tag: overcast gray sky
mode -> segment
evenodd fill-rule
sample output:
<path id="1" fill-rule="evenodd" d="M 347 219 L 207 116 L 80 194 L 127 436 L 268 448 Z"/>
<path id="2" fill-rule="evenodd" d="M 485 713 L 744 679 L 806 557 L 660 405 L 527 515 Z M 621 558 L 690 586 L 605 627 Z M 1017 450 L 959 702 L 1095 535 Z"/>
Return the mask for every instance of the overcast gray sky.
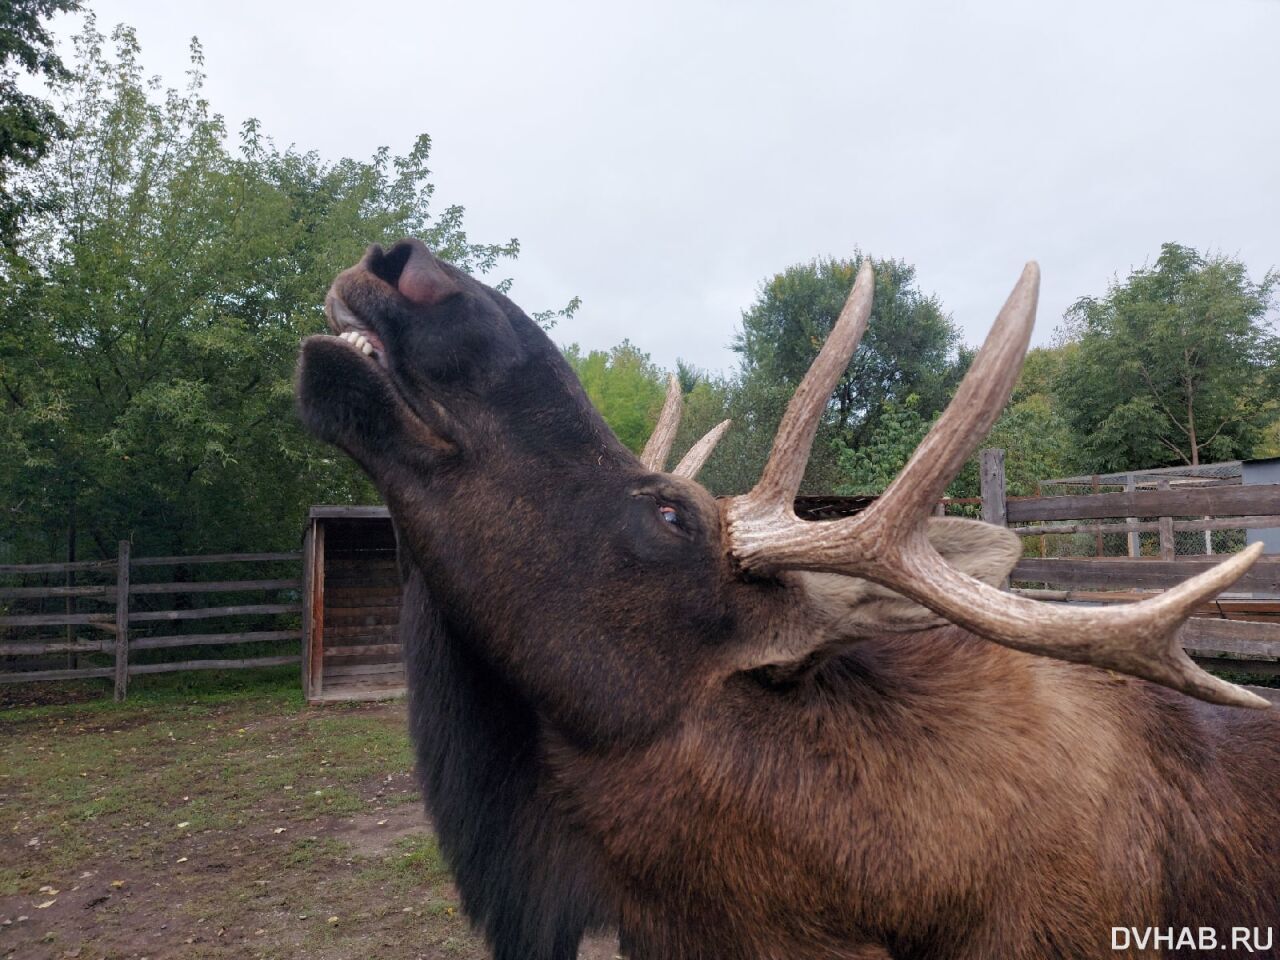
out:
<path id="1" fill-rule="evenodd" d="M 558 340 L 605 348 L 627 336 L 667 367 L 679 357 L 718 371 L 734 365 L 727 344 L 761 280 L 797 261 L 861 250 L 914 262 L 922 290 L 938 294 L 971 343 L 978 343 L 1026 259 L 1041 261 L 1044 282 L 1035 342 L 1046 343 L 1068 303 L 1151 259 L 1167 240 L 1239 255 L 1257 278 L 1280 261 L 1280 6 L 1276 0 L 1053 2 L 651 2 L 644 4 L 253 0 L 158 2 L 88 0 L 104 30 L 122 20 L 137 28 L 147 71 L 180 83 L 192 34 L 206 47 L 209 99 L 233 128 L 252 115 L 279 144 L 364 158 L 381 144 L 403 153 L 421 131 L 432 135 L 438 200 L 465 204 L 475 240 L 521 239 L 513 297 L 531 311 L 583 297 L 580 314 L 554 331 Z"/>

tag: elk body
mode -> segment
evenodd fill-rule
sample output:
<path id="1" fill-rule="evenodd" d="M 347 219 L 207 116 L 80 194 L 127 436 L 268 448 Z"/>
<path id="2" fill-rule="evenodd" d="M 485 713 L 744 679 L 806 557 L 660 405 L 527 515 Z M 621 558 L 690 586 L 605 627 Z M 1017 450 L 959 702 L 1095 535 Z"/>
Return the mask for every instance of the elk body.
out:
<path id="1" fill-rule="evenodd" d="M 1280 924 L 1280 723 L 1249 693 L 1199 671 L 1176 644 L 1177 628 L 1197 603 L 1231 583 L 1257 556 L 1253 549 L 1153 600 L 1118 608 L 1080 610 L 1036 604 L 998 590 L 1019 552 L 1011 533 L 970 521 L 928 519 L 932 504 L 991 426 L 1016 378 L 1033 317 L 1038 276 L 1028 267 L 951 406 L 900 476 L 871 509 L 845 520 L 803 524 L 790 509 L 820 414 L 868 319 L 871 273 L 865 267 L 838 324 L 786 413 L 762 480 L 749 495 L 717 501 L 691 479 L 711 441 L 666 474 L 675 396 L 642 460 L 623 448 L 593 409 L 557 348 L 510 300 L 406 241 L 385 252 L 376 247 L 336 281 L 325 306 L 335 335 L 307 339 L 298 374 L 299 409 L 311 430 L 354 456 L 379 486 L 396 525 L 405 587 L 403 612 L 412 730 L 427 802 L 469 916 L 487 935 L 497 960 L 571 960 L 585 930 L 618 929 L 627 955 L 642 960 L 770 960 L 1094 958 L 1111 954 L 1111 927 L 1214 927 L 1227 944 L 1230 927 Z"/>

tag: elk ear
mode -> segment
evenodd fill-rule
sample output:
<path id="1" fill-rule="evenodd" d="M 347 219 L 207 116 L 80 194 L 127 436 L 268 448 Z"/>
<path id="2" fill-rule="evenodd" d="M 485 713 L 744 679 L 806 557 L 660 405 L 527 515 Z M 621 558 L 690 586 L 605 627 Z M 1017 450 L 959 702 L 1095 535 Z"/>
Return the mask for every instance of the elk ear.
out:
<path id="1" fill-rule="evenodd" d="M 420 306 L 433 306 L 461 291 L 460 286 L 421 242 L 411 243 L 411 254 L 396 282 L 397 290 L 412 302 Z"/>
<path id="2" fill-rule="evenodd" d="M 945 618 L 888 588 L 864 579 L 837 574 L 805 572 L 797 576 L 814 603 L 828 620 L 831 629 L 846 637 L 867 636 L 881 633 L 910 632 L 947 623 Z M 1022 553 L 1020 538 L 1010 530 L 983 522 L 961 518 L 936 518 L 929 521 L 927 531 L 930 543 L 950 566 L 991 586 L 1002 586 Z"/>

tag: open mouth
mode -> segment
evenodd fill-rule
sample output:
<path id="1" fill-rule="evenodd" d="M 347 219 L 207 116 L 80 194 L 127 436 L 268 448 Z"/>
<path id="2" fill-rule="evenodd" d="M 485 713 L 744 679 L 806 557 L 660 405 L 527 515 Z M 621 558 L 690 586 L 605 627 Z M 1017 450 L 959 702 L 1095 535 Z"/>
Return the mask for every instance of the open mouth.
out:
<path id="1" fill-rule="evenodd" d="M 334 337 L 349 345 L 349 347 L 385 370 L 389 369 L 387 351 L 379 336 L 360 320 L 356 315 L 341 299 L 337 294 L 331 291 L 326 298 L 325 309 L 329 327 L 333 331 Z"/>

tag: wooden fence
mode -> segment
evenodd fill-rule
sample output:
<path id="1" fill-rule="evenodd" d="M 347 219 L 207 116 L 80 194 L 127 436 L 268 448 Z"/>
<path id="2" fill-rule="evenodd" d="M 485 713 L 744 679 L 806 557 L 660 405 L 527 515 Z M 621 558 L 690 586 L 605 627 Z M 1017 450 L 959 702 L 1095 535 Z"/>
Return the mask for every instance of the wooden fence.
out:
<path id="1" fill-rule="evenodd" d="M 1280 484 L 1173 486 L 1161 480 L 1157 489 L 1044 497 L 1008 497 L 1004 481 L 1003 450 L 983 450 L 981 466 L 982 519 L 1005 526 L 1025 538 L 1071 534 L 1128 535 L 1127 557 L 1022 558 L 1011 575 L 1020 593 L 1044 600 L 1091 603 L 1129 602 L 1173 586 L 1221 561 L 1211 555 L 1177 556 L 1173 537 L 1180 531 L 1280 528 Z M 1250 570 L 1218 598 L 1203 605 L 1182 629 L 1183 644 L 1194 657 L 1224 666 L 1240 666 L 1244 660 L 1251 671 L 1280 673 L 1280 555 L 1263 555 Z M 1158 556 L 1142 557 L 1137 538 L 1142 532 L 1159 534 Z"/>
<path id="2" fill-rule="evenodd" d="M 301 641 L 301 627 L 291 624 L 285 629 L 234 629 L 213 633 L 182 632 L 182 625 L 191 621 L 290 617 L 302 614 L 300 576 L 226 580 L 186 580 L 185 575 L 191 566 L 288 563 L 296 569 L 301 553 L 263 553 L 133 558 L 129 541 L 120 541 L 116 560 L 0 566 L 0 577 L 23 580 L 50 574 L 64 574 L 67 583 L 0 587 L 0 683 L 93 678 L 113 678 L 115 699 L 124 699 L 131 676 L 183 670 L 248 668 L 300 663 L 299 653 L 231 659 L 166 659 L 138 663 L 130 653 L 167 649 Z M 274 595 L 271 602 L 242 603 L 150 609 L 132 598 L 187 598 L 208 594 L 244 594 Z M 8 669 L 16 658 L 61 655 L 72 661 L 66 667 L 50 669 Z M 61 612 L 13 613 L 14 601 L 28 605 L 48 600 L 64 599 L 66 608 Z M 173 568 L 169 580 L 133 582 L 132 572 L 164 567 Z M 67 627 L 63 638 L 13 639 L 15 633 L 35 632 L 52 627 Z M 106 582 L 79 584 L 74 581 L 78 574 Z M 78 609 L 80 602 L 99 606 L 87 613 Z M 79 630 L 88 630 L 90 637 L 82 640 Z"/>

